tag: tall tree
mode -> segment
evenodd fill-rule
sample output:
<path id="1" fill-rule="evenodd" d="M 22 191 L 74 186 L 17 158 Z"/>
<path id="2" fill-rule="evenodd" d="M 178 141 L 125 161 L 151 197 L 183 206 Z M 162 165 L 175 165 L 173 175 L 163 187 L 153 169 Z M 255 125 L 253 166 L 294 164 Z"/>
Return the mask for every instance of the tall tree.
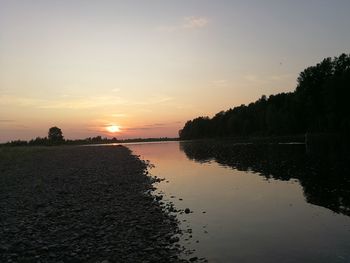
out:
<path id="1" fill-rule="evenodd" d="M 181 139 L 194 139 L 216 137 L 260 135 L 288 135 L 309 132 L 329 132 L 350 133 L 350 114 L 348 114 L 348 99 L 350 96 L 350 55 L 343 54 L 338 57 L 325 59 L 316 65 L 307 68 L 301 72 L 297 80 L 298 84 L 295 91 L 290 93 L 282 93 L 269 96 L 268 98 L 264 95 L 258 100 L 248 105 L 242 105 L 226 111 L 219 112 L 212 118 L 204 117 L 200 117 L 187 122 L 179 134 Z"/>
<path id="2" fill-rule="evenodd" d="M 55 143 L 59 143 L 64 141 L 64 139 L 63 134 L 61 129 L 55 126 L 56 127 L 51 127 L 48 132 L 48 138 L 51 142 Z"/>

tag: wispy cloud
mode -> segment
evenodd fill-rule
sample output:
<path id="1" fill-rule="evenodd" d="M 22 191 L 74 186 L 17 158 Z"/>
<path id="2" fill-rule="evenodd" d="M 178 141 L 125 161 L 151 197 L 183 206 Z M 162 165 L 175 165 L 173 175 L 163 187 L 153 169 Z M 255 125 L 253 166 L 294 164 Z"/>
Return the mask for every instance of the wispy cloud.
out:
<path id="1" fill-rule="evenodd" d="M 39 101 L 39 100 L 32 98 L 20 97 L 8 95 L 0 95 L 0 105 L 6 105 L 4 106 L 12 105 L 24 107 L 27 106 L 31 106 L 36 105 Z"/>
<path id="2" fill-rule="evenodd" d="M 31 107 L 43 109 L 86 109 L 102 107 L 115 105 L 116 106 L 120 105 L 133 106 L 142 106 L 160 104 L 167 102 L 173 99 L 172 97 L 161 95 L 151 95 L 147 98 L 139 101 L 135 100 L 130 100 L 116 96 L 102 96 L 80 97 L 67 97 L 50 100 L 46 100 L 42 99 L 27 97 L 20 97 L 9 95 L 0 95 L 0 105 L 12 106 L 27 107 Z"/>
<path id="3" fill-rule="evenodd" d="M 123 104 L 125 101 L 122 99 L 118 97 L 109 97 L 102 96 L 98 97 L 80 98 L 72 99 L 68 99 L 64 101 L 55 101 L 48 103 L 46 102 L 42 104 L 39 108 L 48 109 L 85 109 L 101 107 L 111 105 L 119 104 Z"/>
<path id="4" fill-rule="evenodd" d="M 8 123 L 15 122 L 15 120 L 7 119 L 0 119 L 0 123 Z"/>
<path id="5" fill-rule="evenodd" d="M 272 75 L 267 76 L 252 74 L 247 74 L 243 76 L 243 80 L 248 84 L 261 84 L 259 85 L 267 84 L 275 82 L 280 82 L 285 81 L 289 79 L 294 76 L 292 74 L 288 74 Z"/>
<path id="6" fill-rule="evenodd" d="M 287 79 L 292 78 L 294 79 L 294 74 L 283 74 L 279 75 L 273 75 L 269 76 L 269 79 L 273 81 L 283 81 Z"/>
<path id="7" fill-rule="evenodd" d="M 243 79 L 248 82 L 251 83 L 261 83 L 266 82 L 266 78 L 265 77 L 259 76 L 252 74 L 247 74 L 243 76 Z"/>
<path id="8" fill-rule="evenodd" d="M 141 126 L 137 127 L 133 127 L 125 128 L 125 130 L 133 131 L 142 130 L 149 130 L 162 128 L 167 127 L 171 127 L 177 124 L 183 123 L 179 121 L 174 121 L 176 122 L 162 123 L 156 123 L 148 124 Z"/>
<path id="9" fill-rule="evenodd" d="M 172 100 L 173 100 L 173 98 L 168 96 L 161 95 L 157 95 L 155 96 L 154 96 L 144 100 L 145 101 L 141 101 L 129 102 L 133 105 L 149 105 L 160 104 L 168 102 Z"/>
<path id="10" fill-rule="evenodd" d="M 221 80 L 216 80 L 212 81 L 212 86 L 217 88 L 226 87 L 229 85 L 227 80 L 225 79 L 219 79 Z"/>
<path id="11" fill-rule="evenodd" d="M 115 113 L 110 115 L 111 117 L 122 118 L 126 117 L 129 115 L 122 113 Z"/>
<path id="12" fill-rule="evenodd" d="M 191 16 L 183 18 L 182 22 L 178 23 L 179 24 L 171 25 L 161 26 L 157 28 L 160 31 L 168 32 L 172 32 L 180 30 L 192 30 L 202 28 L 207 26 L 209 22 L 209 19 L 205 17 L 197 16 Z"/>
<path id="13" fill-rule="evenodd" d="M 193 29 L 205 27 L 209 22 L 208 18 L 202 17 L 191 16 L 189 17 L 184 18 L 185 22 L 182 27 L 185 28 Z"/>

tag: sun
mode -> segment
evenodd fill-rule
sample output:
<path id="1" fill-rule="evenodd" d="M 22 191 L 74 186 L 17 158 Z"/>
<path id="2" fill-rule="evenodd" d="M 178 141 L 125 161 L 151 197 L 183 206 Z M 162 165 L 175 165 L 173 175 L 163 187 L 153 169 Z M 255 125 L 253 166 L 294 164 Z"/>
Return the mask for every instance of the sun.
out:
<path id="1" fill-rule="evenodd" d="M 108 127 L 107 125 L 106 130 L 111 133 L 115 133 L 120 132 L 120 127 L 116 125 L 111 125 L 109 126 Z"/>

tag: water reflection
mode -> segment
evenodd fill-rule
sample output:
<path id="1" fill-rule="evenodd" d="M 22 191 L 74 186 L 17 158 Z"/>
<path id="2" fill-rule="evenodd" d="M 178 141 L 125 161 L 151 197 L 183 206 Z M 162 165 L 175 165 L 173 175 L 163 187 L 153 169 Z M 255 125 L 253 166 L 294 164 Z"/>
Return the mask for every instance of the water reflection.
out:
<path id="1" fill-rule="evenodd" d="M 241 171 L 249 171 L 258 173 L 267 178 L 272 178 L 282 180 L 298 179 L 303 188 L 304 195 L 307 202 L 328 208 L 337 213 L 341 213 L 350 216 L 350 180 L 348 147 L 344 145 L 335 145 L 331 143 L 323 143 L 305 146 L 304 144 L 235 144 L 228 141 L 200 141 L 196 142 L 180 142 L 180 150 L 184 152 L 189 159 L 201 163 L 209 162 L 213 160 L 223 166 L 228 166 Z"/>
<path id="2" fill-rule="evenodd" d="M 235 145 L 228 142 L 211 141 L 209 142 L 181 142 L 134 145 L 127 145 L 135 154 L 155 165 L 150 171 L 152 175 L 167 179 L 157 184 L 156 194 L 163 194 L 163 202 L 172 202 L 178 210 L 188 208 L 194 213 L 187 214 L 178 212 L 177 216 L 184 234 L 180 239 L 180 244 L 191 250 L 195 250 L 195 256 L 207 258 L 209 262 L 240 262 L 259 263 L 282 262 L 292 263 L 307 262 L 327 263 L 332 262 L 350 262 L 350 218 L 345 211 L 347 206 L 346 191 L 348 183 L 337 174 L 335 170 L 330 168 L 330 164 L 340 171 L 347 172 L 339 160 L 345 160 L 344 154 L 337 153 L 331 150 L 326 151 L 328 157 L 323 157 L 319 150 L 313 148 L 307 153 L 304 145 Z M 324 207 L 326 205 L 343 212 L 338 214 Z M 319 173 L 321 165 L 326 167 L 323 172 Z M 316 176 L 320 181 L 314 183 Z M 310 202 L 320 204 L 314 206 Z M 306 195 L 309 203 L 304 200 Z"/>

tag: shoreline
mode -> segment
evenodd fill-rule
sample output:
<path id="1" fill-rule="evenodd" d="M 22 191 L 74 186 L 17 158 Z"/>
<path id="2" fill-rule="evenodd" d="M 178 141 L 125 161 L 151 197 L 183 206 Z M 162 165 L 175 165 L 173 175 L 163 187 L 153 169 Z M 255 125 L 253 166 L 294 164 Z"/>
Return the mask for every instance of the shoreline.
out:
<path id="1" fill-rule="evenodd" d="M 178 238 L 173 235 L 180 234 L 176 217 L 168 214 L 161 208 L 161 204 L 149 192 L 154 189 L 152 177 L 147 176 L 147 163 L 142 161 L 124 146 L 88 147 L 73 146 L 69 147 L 31 147 L 25 152 L 15 148 L 8 154 L 1 152 L 0 168 L 1 172 L 0 183 L 0 237 L 0 262 L 104 262 L 187 262 L 179 257 L 182 248 L 177 243 Z"/>

